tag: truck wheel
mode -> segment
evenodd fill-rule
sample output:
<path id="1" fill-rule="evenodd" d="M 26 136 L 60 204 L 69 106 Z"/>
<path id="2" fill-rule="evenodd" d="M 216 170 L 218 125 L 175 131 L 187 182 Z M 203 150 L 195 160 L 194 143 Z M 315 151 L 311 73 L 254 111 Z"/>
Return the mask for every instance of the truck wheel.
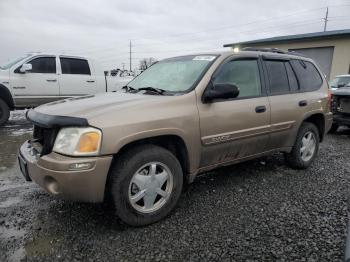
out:
<path id="1" fill-rule="evenodd" d="M 336 132 L 338 130 L 339 126 L 338 124 L 333 123 L 331 127 L 331 128 L 328 133 L 332 134 Z"/>
<path id="2" fill-rule="evenodd" d="M 1 99 L 0 100 L 0 126 L 4 124 L 8 121 L 10 115 L 10 111 L 9 107 L 6 102 Z"/>
<path id="3" fill-rule="evenodd" d="M 296 141 L 293 147 L 291 153 L 285 154 L 286 162 L 292 167 L 298 169 L 305 169 L 309 167 L 312 163 L 316 156 L 318 152 L 319 146 L 319 132 L 316 126 L 312 123 L 304 122 L 301 126 L 298 133 Z"/>
<path id="4" fill-rule="evenodd" d="M 162 219 L 173 210 L 181 194 L 183 183 L 183 173 L 178 159 L 169 151 L 161 147 L 153 145 L 144 145 L 133 148 L 122 154 L 112 166 L 110 172 L 111 180 L 110 189 L 116 210 L 117 216 L 126 223 L 133 226 L 141 226 L 154 223 Z"/>

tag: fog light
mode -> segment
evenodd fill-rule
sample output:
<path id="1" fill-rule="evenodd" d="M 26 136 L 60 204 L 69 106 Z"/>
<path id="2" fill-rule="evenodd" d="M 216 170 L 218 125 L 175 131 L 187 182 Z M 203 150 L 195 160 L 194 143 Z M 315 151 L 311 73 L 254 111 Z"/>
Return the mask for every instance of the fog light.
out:
<path id="1" fill-rule="evenodd" d="M 74 163 L 69 165 L 69 170 L 75 171 L 80 170 L 86 170 L 91 168 L 92 167 L 92 163 L 85 162 L 87 163 Z"/>
<path id="2" fill-rule="evenodd" d="M 48 176 L 47 175 L 44 179 L 45 186 L 48 192 L 50 192 L 52 194 L 56 195 L 60 193 L 59 186 L 57 182 L 54 178 Z"/>

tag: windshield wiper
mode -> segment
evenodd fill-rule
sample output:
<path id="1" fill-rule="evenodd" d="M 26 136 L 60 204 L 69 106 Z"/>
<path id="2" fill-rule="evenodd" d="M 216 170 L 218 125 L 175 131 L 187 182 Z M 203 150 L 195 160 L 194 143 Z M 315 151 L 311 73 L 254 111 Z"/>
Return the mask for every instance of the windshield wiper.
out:
<path id="1" fill-rule="evenodd" d="M 158 94 L 163 95 L 166 90 L 158 88 L 150 87 L 141 87 L 143 88 L 138 88 L 137 91 L 144 91 L 142 90 L 147 91 L 154 92 Z"/>
<path id="2" fill-rule="evenodd" d="M 136 89 L 130 86 L 126 85 L 121 88 L 126 90 L 126 92 L 136 91 Z"/>

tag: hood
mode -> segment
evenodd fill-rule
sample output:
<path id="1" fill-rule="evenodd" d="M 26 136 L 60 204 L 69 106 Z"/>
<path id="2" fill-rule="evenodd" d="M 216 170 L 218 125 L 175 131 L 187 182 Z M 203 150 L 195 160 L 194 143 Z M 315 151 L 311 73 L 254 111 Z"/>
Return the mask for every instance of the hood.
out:
<path id="1" fill-rule="evenodd" d="M 99 118 L 102 116 L 111 115 L 127 114 L 131 111 L 135 111 L 141 112 L 151 107 L 154 108 L 159 103 L 164 103 L 173 97 L 169 96 L 147 95 L 116 92 L 117 93 L 105 93 L 61 100 L 43 105 L 35 108 L 35 111 L 43 114 L 59 116 L 68 116 L 88 119 L 88 121 Z"/>
<path id="2" fill-rule="evenodd" d="M 336 96 L 350 96 L 350 87 L 342 87 L 344 88 L 335 89 L 337 90 L 332 90 L 332 94 Z"/>
<path id="3" fill-rule="evenodd" d="M 0 84 L 5 84 L 2 82 L 6 81 L 4 82 L 8 82 L 9 78 L 9 70 L 7 69 L 5 70 L 0 68 Z"/>

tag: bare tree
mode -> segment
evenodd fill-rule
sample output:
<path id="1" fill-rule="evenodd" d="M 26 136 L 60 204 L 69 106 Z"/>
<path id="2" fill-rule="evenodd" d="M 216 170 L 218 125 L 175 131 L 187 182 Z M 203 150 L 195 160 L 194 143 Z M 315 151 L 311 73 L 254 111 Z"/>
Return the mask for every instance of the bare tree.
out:
<path id="1" fill-rule="evenodd" d="M 140 61 L 139 69 L 142 71 L 146 70 L 146 69 L 158 61 L 155 58 L 151 57 L 149 58 L 145 58 L 141 60 Z"/>

